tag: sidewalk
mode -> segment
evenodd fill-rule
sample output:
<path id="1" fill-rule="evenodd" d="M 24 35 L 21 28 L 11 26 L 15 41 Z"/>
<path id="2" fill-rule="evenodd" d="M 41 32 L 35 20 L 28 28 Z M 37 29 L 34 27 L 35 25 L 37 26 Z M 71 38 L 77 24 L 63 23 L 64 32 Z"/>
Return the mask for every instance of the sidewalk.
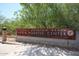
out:
<path id="1" fill-rule="evenodd" d="M 23 48 L 22 43 L 15 42 L 15 38 L 8 38 L 8 41 L 4 44 L 1 43 L 2 39 L 2 37 L 0 37 L 0 56 L 7 56 L 12 54 L 16 54 L 16 50 L 17 52 L 23 49 L 22 48 L 22 46 Z"/>

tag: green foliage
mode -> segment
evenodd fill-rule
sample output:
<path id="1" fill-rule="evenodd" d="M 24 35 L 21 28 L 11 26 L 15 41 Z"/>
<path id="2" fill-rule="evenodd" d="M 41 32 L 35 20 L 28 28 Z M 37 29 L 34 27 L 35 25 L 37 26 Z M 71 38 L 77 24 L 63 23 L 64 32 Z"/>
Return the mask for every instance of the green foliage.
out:
<path id="1" fill-rule="evenodd" d="M 35 4 L 30 3 L 28 4 L 23 4 L 22 2 L 21 7 L 22 5 L 22 11 L 21 9 L 19 13 L 20 21 L 24 21 L 25 22 L 23 23 L 26 24 L 23 26 L 28 27 L 28 26 L 25 26 L 26 25 L 30 25 L 29 26 L 30 27 L 34 27 L 38 28 L 40 27 L 43 28 L 41 27 L 46 28 L 63 28 L 68 27 L 74 29 L 76 29 L 77 31 L 79 24 L 78 25 L 79 20 L 77 19 L 79 19 L 78 15 L 79 17 L 79 4 L 58 4 L 54 3 L 46 4 L 45 3 Z"/>
<path id="2" fill-rule="evenodd" d="M 19 4 L 23 7 L 22 8 L 20 11 L 14 13 L 16 14 L 13 15 L 16 15 L 16 19 L 13 21 L 8 21 L 4 18 L 1 18 L 0 16 L 0 25 L 1 23 L 0 28 L 2 24 L 2 26 L 6 26 L 9 30 L 10 31 L 15 32 L 16 28 L 67 28 L 68 27 L 72 29 L 79 30 L 79 4 L 75 4 L 71 3 L 73 4 L 68 4 L 54 3 L 39 3 L 33 4 L 35 3 L 31 4 L 33 3 L 23 3 Z M 7 21 L 2 21 L 2 19 L 4 19 Z"/>

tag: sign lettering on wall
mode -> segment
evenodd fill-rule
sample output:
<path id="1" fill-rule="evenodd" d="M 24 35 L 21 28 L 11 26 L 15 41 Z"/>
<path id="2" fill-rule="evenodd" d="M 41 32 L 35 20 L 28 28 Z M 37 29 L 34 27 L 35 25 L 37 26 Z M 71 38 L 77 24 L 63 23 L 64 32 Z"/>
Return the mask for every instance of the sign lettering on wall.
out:
<path id="1" fill-rule="evenodd" d="M 39 28 L 35 28 L 27 29 L 17 28 L 16 31 L 17 35 L 20 36 L 29 36 L 38 37 L 42 37 L 53 38 L 62 39 L 66 39 L 75 40 L 75 35 L 76 35 L 74 30 L 69 29 L 65 28 L 67 29 L 51 29 Z"/>

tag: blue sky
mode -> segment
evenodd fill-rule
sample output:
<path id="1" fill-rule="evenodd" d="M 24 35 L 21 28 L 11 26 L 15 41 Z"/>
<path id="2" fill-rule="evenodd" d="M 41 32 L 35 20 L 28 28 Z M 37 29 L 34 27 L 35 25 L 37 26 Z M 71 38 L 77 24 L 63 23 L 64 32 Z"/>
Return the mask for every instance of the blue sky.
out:
<path id="1" fill-rule="evenodd" d="M 7 18 L 13 18 L 14 16 L 14 12 L 20 10 L 21 8 L 20 4 L 18 3 L 0 3 L 0 15 L 2 15 L 6 17 Z"/>

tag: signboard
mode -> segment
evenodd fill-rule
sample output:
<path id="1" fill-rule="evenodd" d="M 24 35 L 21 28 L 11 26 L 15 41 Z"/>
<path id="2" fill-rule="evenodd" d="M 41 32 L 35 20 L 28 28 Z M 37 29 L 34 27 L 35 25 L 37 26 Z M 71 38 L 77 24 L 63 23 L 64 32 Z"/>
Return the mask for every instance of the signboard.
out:
<path id="1" fill-rule="evenodd" d="M 76 35 L 74 30 L 68 29 L 69 28 L 63 29 L 56 29 L 52 28 L 54 29 L 47 28 L 49 29 L 41 28 L 33 28 L 27 29 L 17 28 L 16 30 L 16 34 L 19 36 L 27 36 L 40 37 L 53 38 L 62 39 L 66 39 L 75 40 L 75 35 Z"/>

